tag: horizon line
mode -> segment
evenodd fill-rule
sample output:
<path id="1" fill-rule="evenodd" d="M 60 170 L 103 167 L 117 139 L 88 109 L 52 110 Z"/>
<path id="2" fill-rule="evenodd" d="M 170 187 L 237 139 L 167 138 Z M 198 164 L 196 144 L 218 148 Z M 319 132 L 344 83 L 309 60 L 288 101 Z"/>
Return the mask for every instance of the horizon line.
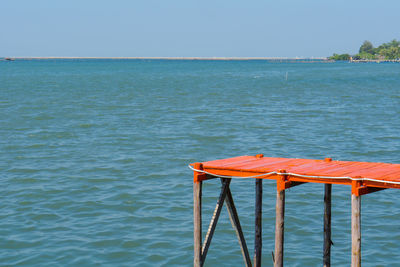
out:
<path id="1" fill-rule="evenodd" d="M 317 60 L 327 60 L 327 57 L 91 57 L 69 56 L 47 56 L 45 57 L 1 57 L 1 58 L 24 59 L 162 59 L 185 60 L 308 60 L 312 59 Z"/>

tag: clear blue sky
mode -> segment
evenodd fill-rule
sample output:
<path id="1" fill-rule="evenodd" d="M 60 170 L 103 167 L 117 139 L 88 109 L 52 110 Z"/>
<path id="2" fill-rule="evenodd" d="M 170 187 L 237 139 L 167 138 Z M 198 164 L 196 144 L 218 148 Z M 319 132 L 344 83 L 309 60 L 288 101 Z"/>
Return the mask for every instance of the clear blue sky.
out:
<path id="1" fill-rule="evenodd" d="M 363 40 L 369 40 L 375 45 L 395 39 L 400 39 L 399 22 L 400 0 L 373 1 L 369 0 L 197 0 L 60 0 L 0 0 L 0 56 L 146 56 L 155 57 L 159 56 L 240 57 L 293 57 L 297 56 L 310 57 L 328 56 L 335 52 L 356 53 Z"/>

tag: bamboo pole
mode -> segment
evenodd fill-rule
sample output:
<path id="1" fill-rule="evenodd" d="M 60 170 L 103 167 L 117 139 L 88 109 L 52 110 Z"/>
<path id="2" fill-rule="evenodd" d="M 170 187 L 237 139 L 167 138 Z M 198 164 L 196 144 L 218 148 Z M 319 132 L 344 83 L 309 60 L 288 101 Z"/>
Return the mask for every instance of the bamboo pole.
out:
<path id="1" fill-rule="evenodd" d="M 255 184 L 256 188 L 255 203 L 255 233 L 254 254 L 254 266 L 257 267 L 261 267 L 262 247 L 262 190 L 263 192 L 262 183 L 262 179 L 256 179 Z"/>
<path id="2" fill-rule="evenodd" d="M 277 192 L 276 207 L 276 217 L 275 238 L 275 256 L 274 267 L 282 267 L 283 265 L 284 240 L 284 222 L 285 200 L 285 190 L 279 190 L 278 188 Z"/>
<path id="3" fill-rule="evenodd" d="M 202 246 L 202 234 L 201 207 L 202 187 L 202 183 L 201 181 L 200 182 L 196 182 L 193 184 L 193 188 L 194 210 L 194 266 L 196 267 L 200 267 L 201 265 L 201 254 Z"/>
<path id="4" fill-rule="evenodd" d="M 332 243 L 331 238 L 331 197 L 332 185 L 330 184 L 325 184 L 324 208 L 324 235 L 323 256 L 323 266 L 325 267 L 329 267 L 331 266 L 330 261 L 331 247 Z"/>
<path id="5" fill-rule="evenodd" d="M 352 215 L 351 219 L 352 239 L 352 247 L 351 266 L 354 267 L 360 267 L 361 265 L 361 196 L 358 196 L 354 194 L 352 194 Z"/>

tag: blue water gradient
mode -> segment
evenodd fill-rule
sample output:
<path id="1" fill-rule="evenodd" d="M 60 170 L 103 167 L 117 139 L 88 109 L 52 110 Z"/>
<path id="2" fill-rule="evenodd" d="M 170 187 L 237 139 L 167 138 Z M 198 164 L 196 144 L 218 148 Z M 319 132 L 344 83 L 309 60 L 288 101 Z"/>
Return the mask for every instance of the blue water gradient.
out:
<path id="1" fill-rule="evenodd" d="M 186 164 L 191 162 L 262 153 L 269 156 L 312 158 L 400 163 L 400 64 L 305 63 L 253 61 L 99 60 L 31 60 L 0 63 L 0 265 L 27 266 L 191 266 L 193 256 L 192 175 Z M 306 184 L 286 191 L 285 262 L 287 266 L 321 266 L 323 231 L 323 184 Z M 385 190 L 362 197 L 362 257 L 364 266 L 393 266 L 400 262 L 400 220 L 399 191 Z M 349 266 L 351 241 L 350 230 L 350 187 L 333 185 L 332 238 L 332 266 Z M 241 252 L 224 208 L 207 257 L 206 266 L 242 266 Z M 254 246 L 254 182 L 246 180 L 233 180 L 232 191 L 251 254 Z M 274 181 L 265 181 L 263 208 L 263 266 L 272 266 L 271 252 L 274 248 L 275 187 Z M 205 232 L 219 192 L 220 182 L 213 179 L 204 183 L 203 215 Z"/>

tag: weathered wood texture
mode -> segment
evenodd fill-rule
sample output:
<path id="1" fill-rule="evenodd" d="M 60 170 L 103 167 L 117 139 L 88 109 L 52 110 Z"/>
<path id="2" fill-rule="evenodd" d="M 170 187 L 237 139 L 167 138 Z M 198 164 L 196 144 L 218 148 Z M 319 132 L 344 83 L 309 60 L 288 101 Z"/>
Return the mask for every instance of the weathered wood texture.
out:
<path id="1" fill-rule="evenodd" d="M 225 201 L 226 205 L 229 215 L 232 226 L 234 229 L 236 233 L 241 249 L 245 264 L 245 266 L 250 267 L 252 266 L 248 250 L 244 236 L 240 223 L 236 208 L 234 204 L 233 198 L 230 190 L 228 187 L 227 195 Z"/>
<path id="2" fill-rule="evenodd" d="M 275 257 L 274 266 L 277 267 L 282 267 L 283 265 L 284 240 L 284 222 L 285 200 L 285 190 L 277 190 L 276 209 L 276 215 L 275 236 Z"/>
<path id="3" fill-rule="evenodd" d="M 323 266 L 325 267 L 329 267 L 331 266 L 330 262 L 331 248 L 332 243 L 331 238 L 331 199 L 332 185 L 330 184 L 325 184 L 324 208 L 324 234 L 323 255 Z"/>
<path id="4" fill-rule="evenodd" d="M 193 216 L 194 222 L 194 266 L 196 267 L 200 267 L 202 263 L 201 264 L 202 236 L 202 228 L 201 208 L 202 186 L 202 182 L 198 182 L 193 184 L 193 189 L 194 211 L 194 218 Z"/>
<path id="5" fill-rule="evenodd" d="M 216 207 L 213 214 L 205 239 L 202 250 L 202 254 L 201 265 L 203 265 L 205 261 L 209 247 L 210 247 L 211 241 L 220 215 L 223 204 L 224 203 L 231 179 L 222 178 L 221 181 L 222 183 L 220 195 L 216 205 Z"/>
<path id="6" fill-rule="evenodd" d="M 352 214 L 351 218 L 352 240 L 352 245 L 351 266 L 354 267 L 360 267 L 361 265 L 361 196 L 357 196 L 353 194 L 352 195 Z"/>
<path id="7" fill-rule="evenodd" d="M 262 183 L 262 179 L 256 179 L 255 182 L 255 231 L 254 252 L 254 260 L 253 262 L 255 267 L 261 267 L 262 247 L 262 196 L 263 190 Z"/>

